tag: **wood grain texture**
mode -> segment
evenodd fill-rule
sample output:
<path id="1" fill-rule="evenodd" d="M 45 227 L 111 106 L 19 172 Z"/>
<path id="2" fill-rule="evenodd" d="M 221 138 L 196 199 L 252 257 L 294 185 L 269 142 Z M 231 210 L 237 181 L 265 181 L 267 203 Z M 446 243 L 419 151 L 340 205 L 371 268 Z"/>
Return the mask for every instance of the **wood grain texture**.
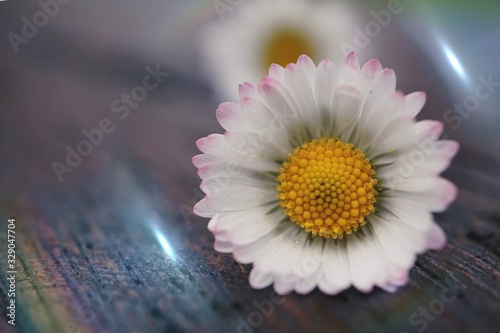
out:
<path id="1" fill-rule="evenodd" d="M 195 140 L 212 132 L 222 131 L 215 121 L 216 102 L 205 85 L 169 68 L 171 75 L 122 121 L 110 109 L 111 102 L 141 81 L 146 64 L 134 58 L 87 53 L 72 57 L 80 48 L 71 42 L 61 42 L 59 58 L 50 55 L 43 45 L 44 36 L 30 45 L 31 51 L 17 57 L 7 54 L 0 69 L 11 82 L 2 85 L 0 133 L 0 229 L 2 254 L 5 247 L 6 218 L 16 217 L 17 247 L 17 324 L 15 328 L 6 323 L 6 260 L 0 259 L 0 332 L 52 333 L 153 332 L 331 332 L 339 333 L 497 332 L 499 326 L 500 272 L 500 160 L 498 152 L 485 153 L 478 141 L 500 139 L 480 137 L 477 142 L 469 141 L 463 128 L 454 131 L 447 126 L 445 135 L 461 142 L 461 150 L 444 176 L 459 186 L 459 196 L 446 212 L 434 216 L 448 236 L 448 243 L 442 251 L 431 251 L 419 256 L 408 284 L 392 295 L 378 289 L 366 295 L 351 288 L 337 296 L 327 296 L 316 290 L 310 294 L 277 297 L 270 288 L 254 291 L 247 283 L 251 266 L 236 263 L 231 256 L 213 251 L 213 237 L 206 227 L 208 220 L 192 215 L 192 205 L 200 199 L 199 180 L 190 160 L 196 153 Z M 67 145 L 74 147 L 83 139 L 82 130 L 95 128 L 104 117 L 112 119 L 116 129 L 59 183 L 51 167 L 52 161 L 64 161 Z M 429 101 L 422 118 L 440 119 L 442 110 L 453 103 L 439 77 L 425 81 L 425 73 L 415 71 L 416 79 L 404 89 L 412 91 L 425 84 Z M 469 127 L 480 133 L 481 127 L 471 118 Z M 429 63 L 413 63 L 416 68 L 428 68 Z M 58 64 L 57 59 L 64 59 L 64 67 Z"/>

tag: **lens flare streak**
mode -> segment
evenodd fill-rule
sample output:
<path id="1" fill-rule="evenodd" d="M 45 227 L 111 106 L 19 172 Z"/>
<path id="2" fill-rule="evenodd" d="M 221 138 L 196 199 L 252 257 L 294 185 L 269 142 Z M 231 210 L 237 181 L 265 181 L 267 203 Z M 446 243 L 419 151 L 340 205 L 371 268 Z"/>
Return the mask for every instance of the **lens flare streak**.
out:
<path id="1" fill-rule="evenodd" d="M 455 54 L 448 46 L 444 45 L 443 48 L 445 55 L 447 58 L 449 62 L 452 67 L 460 77 L 462 80 L 466 79 L 466 74 L 462 65 L 459 60 Z"/>
<path id="2" fill-rule="evenodd" d="M 175 260 L 175 254 L 172 248 L 164 235 L 161 231 L 156 228 L 153 228 L 154 234 L 163 249 L 170 259 Z"/>

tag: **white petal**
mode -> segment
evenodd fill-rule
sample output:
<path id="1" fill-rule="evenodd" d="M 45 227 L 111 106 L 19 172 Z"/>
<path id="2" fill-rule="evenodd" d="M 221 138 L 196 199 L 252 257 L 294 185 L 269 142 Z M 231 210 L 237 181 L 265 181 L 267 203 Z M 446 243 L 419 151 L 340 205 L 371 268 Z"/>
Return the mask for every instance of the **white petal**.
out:
<path id="1" fill-rule="evenodd" d="M 325 60 L 320 63 L 316 71 L 315 83 L 314 87 L 314 97 L 317 109 L 321 112 L 331 112 L 330 107 L 333 96 L 337 82 L 337 67 L 333 62 Z"/>
<path id="2" fill-rule="evenodd" d="M 354 88 L 349 86 L 340 86 L 334 92 L 331 109 L 333 113 L 332 122 L 330 126 L 332 133 L 338 136 L 345 141 L 349 142 L 350 137 L 359 117 L 361 98 L 360 92 Z"/>
<path id="3" fill-rule="evenodd" d="M 267 159 L 256 158 L 255 143 L 252 141 L 241 140 L 241 136 L 238 136 L 238 132 L 226 132 L 226 135 L 216 134 L 212 134 L 204 138 L 197 140 L 196 145 L 202 152 L 208 155 L 223 156 L 225 160 L 232 161 L 236 161 L 244 165 L 251 161 L 253 167 L 259 168 L 263 171 L 271 170 L 276 171 L 276 167 L 274 162 Z"/>
<path id="4" fill-rule="evenodd" d="M 294 289 L 294 284 L 289 280 L 277 277 L 274 283 L 273 287 L 275 292 L 280 295 L 287 295 L 291 293 Z"/>
<path id="5" fill-rule="evenodd" d="M 314 63 L 310 57 L 306 55 L 300 55 L 297 61 L 297 65 L 302 71 L 306 76 L 308 78 L 309 84 L 313 91 L 314 91 L 315 87 L 315 79 L 316 69 L 317 69 Z"/>
<path id="6" fill-rule="evenodd" d="M 249 282 L 252 287 L 256 289 L 261 289 L 267 287 L 273 283 L 273 275 L 269 273 L 261 272 L 254 268 L 253 268 L 250 274 L 249 278 Z"/>
<path id="7" fill-rule="evenodd" d="M 226 253 L 230 253 L 234 251 L 234 246 L 229 242 L 225 242 L 217 240 L 215 240 L 214 244 L 214 248 L 217 252 Z"/>
<path id="8" fill-rule="evenodd" d="M 236 246 L 233 252 L 233 256 L 238 262 L 246 264 L 255 262 L 255 259 L 260 256 L 260 254 L 268 243 L 272 243 L 277 241 L 285 233 L 290 232 L 294 226 L 290 223 L 286 222 L 279 225 L 269 233 L 255 241 L 251 243 L 240 246 Z"/>
<path id="9" fill-rule="evenodd" d="M 449 166 L 451 159 L 455 156 L 459 149 L 459 145 L 456 141 L 446 140 L 441 140 L 436 142 L 433 146 L 434 151 L 430 152 L 426 152 L 426 158 L 424 163 L 416 169 L 419 171 L 428 170 L 434 174 L 439 174 Z"/>
<path id="10" fill-rule="evenodd" d="M 430 227 L 426 232 L 427 238 L 428 244 L 427 242 L 427 247 L 430 249 L 436 250 L 440 249 L 444 247 L 446 243 L 446 236 L 443 231 L 436 223 L 432 223 Z"/>
<path id="11" fill-rule="evenodd" d="M 301 264 L 305 274 L 295 286 L 295 291 L 300 294 L 305 294 L 310 292 L 318 285 L 323 272 L 322 262 L 323 248 L 325 241 L 319 237 L 315 237 L 310 245 L 303 252 L 299 260 L 300 265 Z"/>
<path id="12" fill-rule="evenodd" d="M 439 141 L 435 142 L 430 140 L 419 143 L 406 151 L 404 154 L 399 154 L 398 161 L 377 167 L 377 176 L 381 179 L 386 180 L 388 188 L 397 189 L 410 178 L 415 178 L 434 177 L 445 169 L 450 163 L 453 156 L 457 153 L 459 146 L 457 142 L 448 140 Z M 381 159 L 374 164 L 380 163 Z"/>
<path id="13" fill-rule="evenodd" d="M 305 293 L 313 289 L 317 285 L 322 272 L 322 266 L 321 268 L 323 245 L 325 240 L 320 237 L 310 238 L 308 234 L 301 230 L 295 238 L 293 246 L 288 246 L 288 250 L 281 251 L 274 261 L 268 260 L 274 266 L 272 269 L 277 278 L 275 282 L 275 289 L 281 294 L 285 294 L 295 289 L 298 293 Z"/>
<path id="14" fill-rule="evenodd" d="M 251 83 L 245 82 L 239 85 L 239 91 L 240 99 L 243 100 L 246 98 L 253 98 L 257 97 L 257 87 Z"/>
<path id="15" fill-rule="evenodd" d="M 299 114 L 295 106 L 290 105 L 284 96 L 280 93 L 279 89 L 276 85 L 276 80 L 264 78 L 258 88 L 262 98 L 259 101 L 273 114 L 276 124 L 270 124 L 277 128 L 283 128 L 283 136 L 288 136 L 290 128 L 296 123 L 299 116 Z"/>
<path id="16" fill-rule="evenodd" d="M 196 215 L 204 217 L 211 217 L 216 213 L 222 211 L 237 211 L 259 206 L 267 203 L 276 201 L 276 193 L 274 189 L 264 189 L 248 187 L 241 187 L 239 188 L 220 188 L 219 190 L 208 195 L 194 206 L 193 211 Z"/>
<path id="17" fill-rule="evenodd" d="M 378 73 L 378 75 L 371 82 L 368 88 L 367 93 L 364 109 L 370 110 L 376 107 L 379 102 L 387 95 L 396 91 L 396 76 L 393 70 L 389 69 L 384 69 Z"/>
<path id="18" fill-rule="evenodd" d="M 323 273 L 321 265 L 318 266 L 318 267 L 311 276 L 299 282 L 295 287 L 295 291 L 300 294 L 308 294 L 318 286 Z"/>
<path id="19" fill-rule="evenodd" d="M 407 246 L 405 240 L 400 238 L 394 226 L 386 223 L 383 219 L 376 215 L 370 217 L 371 220 L 369 228 L 371 229 L 374 240 L 379 246 L 392 266 L 397 269 L 405 271 L 409 269 L 413 263 L 415 255 L 415 250 Z"/>
<path id="20" fill-rule="evenodd" d="M 383 69 L 383 68 L 379 60 L 374 58 L 365 63 L 361 70 L 361 74 L 363 75 L 363 78 L 370 81 L 374 79 Z"/>
<path id="21" fill-rule="evenodd" d="M 216 116 L 218 121 L 225 130 L 229 131 L 247 131 L 253 128 L 251 124 L 246 120 L 243 114 L 243 110 L 239 104 L 226 102 L 219 105 L 218 109 L 216 111 Z"/>
<path id="22" fill-rule="evenodd" d="M 210 220 L 207 226 L 208 230 L 212 232 L 214 231 L 217 226 L 219 221 L 220 213 L 216 213 Z"/>
<path id="23" fill-rule="evenodd" d="M 235 150 L 239 150 L 241 154 L 245 154 L 244 162 L 243 165 L 250 165 L 253 169 L 259 167 L 261 172 L 277 172 L 281 166 L 281 163 L 277 164 L 276 161 L 284 160 L 291 151 L 286 148 L 291 146 L 290 145 L 286 135 L 283 135 L 280 130 L 275 132 L 268 127 L 264 127 L 260 132 L 236 132 L 226 133 L 226 137 L 227 141 Z"/>
<path id="24" fill-rule="evenodd" d="M 400 122 L 402 121 L 395 122 L 398 117 L 397 111 L 403 102 L 403 95 L 397 92 L 387 94 L 371 110 L 364 106 L 359 120 L 358 129 L 361 132 L 357 144 L 358 148 L 359 147 L 372 157 L 378 156 L 381 149 L 385 153 L 390 147 L 386 146 L 380 147 L 381 142 L 391 136 L 394 132 L 394 130 L 400 130 L 397 125 L 405 125 Z M 387 126 L 394 122 L 394 126 Z M 405 135 L 402 139 L 406 139 Z"/>
<path id="25" fill-rule="evenodd" d="M 278 81 L 283 82 L 284 68 L 281 66 L 277 64 L 272 64 L 270 67 L 268 74 L 268 76 Z"/>
<path id="26" fill-rule="evenodd" d="M 319 137 L 320 131 L 318 112 L 315 108 L 316 104 L 315 104 L 311 85 L 304 71 L 297 65 L 293 64 L 286 65 L 284 76 L 284 82 L 285 86 L 289 91 L 296 104 L 304 124 L 303 124 L 314 137 Z"/>
<path id="27" fill-rule="evenodd" d="M 389 292 L 394 293 L 400 287 L 404 285 L 408 282 L 409 278 L 409 270 L 406 270 L 397 278 L 390 280 L 386 281 L 378 286 Z"/>
<path id="28" fill-rule="evenodd" d="M 339 77 L 338 86 L 348 86 L 357 88 L 363 86 L 363 78 L 360 69 L 360 65 L 358 57 L 355 53 L 351 52 L 351 53 L 347 55 L 342 64 L 340 65 L 338 73 Z"/>
<path id="29" fill-rule="evenodd" d="M 275 182 L 276 178 L 273 174 L 262 172 L 262 167 L 264 163 L 255 163 L 257 166 L 252 163 L 246 161 L 226 160 L 220 160 L 206 163 L 202 166 L 198 167 L 198 174 L 201 179 L 207 179 L 213 177 L 227 178 L 228 181 L 231 177 L 240 178 L 245 177 L 257 182 L 260 186 L 264 183 L 271 182 Z M 279 165 L 273 163 L 269 169 L 275 172 L 279 169 Z"/>
<path id="30" fill-rule="evenodd" d="M 213 233 L 216 240 L 217 241 L 228 243 L 232 243 L 231 244 L 233 243 L 229 240 L 227 231 L 221 230 L 214 230 Z"/>
<path id="31" fill-rule="evenodd" d="M 327 239 L 323 253 L 323 261 L 322 265 L 323 269 L 323 274 L 319 283 L 319 289 L 327 294 L 336 294 L 348 288 L 351 284 L 351 276 L 347 251 L 347 245 L 345 239 L 339 240 Z"/>
<path id="32" fill-rule="evenodd" d="M 306 245 L 307 234 L 297 226 L 289 221 L 285 221 L 284 224 L 290 224 L 284 233 L 271 242 L 266 244 L 255 258 L 254 265 L 263 271 L 267 271 L 279 276 L 288 272 L 288 271 L 293 265 L 299 261 L 300 255 Z"/>
<path id="33" fill-rule="evenodd" d="M 395 293 L 396 292 L 398 288 L 395 286 L 389 283 L 380 287 L 382 288 L 382 289 L 386 291 L 391 293 Z"/>
<path id="34" fill-rule="evenodd" d="M 240 218 L 242 222 L 237 224 L 240 226 L 229 229 L 227 237 L 235 246 L 241 246 L 253 242 L 272 231 L 283 221 L 285 216 L 284 212 L 281 209 L 255 218 L 248 218 L 241 216 Z"/>
<path id="35" fill-rule="evenodd" d="M 442 132 L 443 128 L 443 123 L 439 121 L 429 120 L 423 120 L 415 123 L 415 142 L 419 142 L 429 138 L 434 141 L 438 139 Z"/>
<path id="36" fill-rule="evenodd" d="M 203 192 L 208 195 L 217 194 L 220 189 L 225 188 L 235 188 L 235 187 L 244 189 L 248 187 L 253 188 L 264 188 L 271 189 L 275 187 L 277 181 L 267 178 L 269 177 L 264 177 L 258 174 L 254 177 L 249 177 L 246 175 L 230 176 L 225 173 L 221 173 L 223 174 L 213 176 L 206 178 L 202 178 L 203 180 L 200 186 Z"/>
<path id="37" fill-rule="evenodd" d="M 360 235 L 361 234 L 357 232 L 350 235 L 346 236 L 348 258 L 349 261 L 352 279 L 352 283 L 357 289 L 366 293 L 372 290 L 373 286 L 383 279 L 381 275 L 385 273 L 385 267 L 380 267 L 374 254 L 373 246 L 370 246 L 369 242 Z"/>
<path id="38" fill-rule="evenodd" d="M 433 220 L 432 214 L 426 209 L 425 205 L 413 201 L 413 200 L 403 197 L 384 197 L 384 204 L 378 211 L 380 212 L 379 216 L 385 220 L 394 224 L 404 226 L 416 231 L 421 232 L 425 231 Z"/>
<path id="39" fill-rule="evenodd" d="M 391 211 L 381 210 L 377 212 L 384 224 L 383 223 L 384 228 L 390 232 L 395 240 L 399 241 L 399 246 L 410 254 L 421 253 L 426 250 L 426 232 L 433 221 L 432 214 L 428 213 L 421 205 L 416 204 L 414 209 L 409 209 L 410 206 L 400 207 L 390 207 Z"/>
<path id="40" fill-rule="evenodd" d="M 224 156 L 222 160 L 226 160 L 234 164 L 244 166 L 249 166 L 254 170 L 265 172 L 276 172 L 278 168 L 274 160 L 262 156 L 258 149 L 264 149 L 269 140 L 260 134 L 256 133 L 250 133 L 243 135 L 239 132 L 226 132 L 226 135 L 214 134 L 210 135 L 205 138 L 199 139 L 196 143 L 199 149 L 207 155 Z M 212 161 L 220 161 L 221 159 L 216 158 Z M 207 165 L 207 160 L 204 161 Z"/>
<path id="41" fill-rule="evenodd" d="M 271 110 L 280 124 L 284 124 L 289 131 L 288 136 L 289 140 L 296 146 L 297 146 L 308 140 L 304 127 L 299 125 L 302 119 L 302 118 L 294 99 L 282 84 L 271 78 L 264 78 L 259 86 L 259 90 L 262 95 L 262 100 L 267 107 Z"/>
<path id="42" fill-rule="evenodd" d="M 217 231 L 229 231 L 233 229 L 241 229 L 244 224 L 249 220 L 257 220 L 268 214 L 272 211 L 276 210 L 276 203 L 271 203 L 269 204 L 263 205 L 251 208 L 244 210 L 228 211 L 224 211 L 217 213 L 212 220 L 216 219 L 210 226 L 209 222 L 210 230 Z"/>
<path id="43" fill-rule="evenodd" d="M 215 155 L 199 154 L 200 155 L 195 155 L 192 159 L 192 163 L 198 168 L 204 167 L 205 166 L 210 163 L 218 161 L 221 161 L 225 159 L 224 157 Z"/>
<path id="44" fill-rule="evenodd" d="M 349 68 L 358 71 L 360 70 L 360 63 L 356 53 L 354 52 L 350 52 L 344 59 L 344 60 L 341 66 L 341 70 L 345 70 L 345 68 Z"/>
<path id="45" fill-rule="evenodd" d="M 426 96 L 425 92 L 414 92 L 405 96 L 404 100 L 405 102 L 405 109 L 408 114 L 410 117 L 414 117 L 420 112 L 424 105 L 426 101 Z"/>
<path id="46" fill-rule="evenodd" d="M 401 196 L 401 192 L 405 193 L 410 192 L 422 192 L 427 191 L 432 188 L 436 177 L 424 177 L 420 178 L 416 177 L 410 176 L 403 182 L 397 184 L 393 187 L 388 184 L 384 184 L 384 187 L 389 190 L 392 190 L 386 192 L 386 195 L 397 198 Z"/>
<path id="47" fill-rule="evenodd" d="M 372 254 L 372 260 L 377 267 L 379 274 L 376 285 L 383 288 L 389 284 L 392 285 L 398 281 L 403 281 L 404 277 L 408 275 L 408 271 L 413 263 L 415 257 L 413 252 L 410 253 L 404 256 L 400 255 L 398 259 L 394 261 L 394 254 L 387 254 L 387 248 L 393 247 L 393 251 L 400 252 L 402 251 L 394 244 L 390 245 L 395 242 L 390 238 L 384 240 L 390 244 L 386 244 L 382 244 L 381 238 L 376 234 L 371 223 L 368 223 L 366 226 L 362 227 L 362 231 L 365 237 L 362 241 L 368 249 L 369 254 Z"/>
<path id="48" fill-rule="evenodd" d="M 207 154 L 224 156 L 229 151 L 227 150 L 232 148 L 226 142 L 223 135 L 219 134 L 212 134 L 208 136 L 195 141 L 197 146 L 203 153 Z"/>
<path id="49" fill-rule="evenodd" d="M 386 195 L 392 198 L 405 198 L 405 199 L 424 204 L 425 208 L 433 212 L 443 212 L 456 198 L 458 191 L 455 185 L 446 179 L 434 176 L 432 177 L 418 178 L 410 177 L 406 182 L 399 184 L 397 188 Z"/>
<path id="50" fill-rule="evenodd" d="M 263 128 L 268 128 L 270 123 L 274 119 L 274 115 L 270 112 L 268 108 L 261 103 L 258 98 L 251 97 L 247 97 L 242 100 L 241 105 L 243 112 L 243 114 L 248 121 L 256 130 L 256 132 L 260 132 Z"/>
<path id="51" fill-rule="evenodd" d="M 400 136 L 401 140 L 401 144 L 397 147 L 395 152 L 382 155 L 376 158 L 375 165 L 383 165 L 392 164 L 399 160 L 411 158 L 413 159 L 418 158 L 416 155 L 428 154 L 427 153 L 428 148 L 431 151 L 435 149 L 435 142 L 441 134 L 443 129 L 443 125 L 440 121 L 424 120 L 413 124 L 413 128 L 408 130 L 408 134 L 404 136 Z"/>
<path id="52" fill-rule="evenodd" d="M 367 148 L 367 154 L 379 163 L 383 160 L 379 156 L 395 153 L 393 156 L 400 156 L 399 153 L 410 143 L 411 137 L 407 133 L 411 133 L 412 127 L 411 129 L 412 124 L 406 118 L 397 118 L 399 119 L 394 119 L 388 124 L 384 130 L 374 137 L 370 144 L 370 148 Z"/>

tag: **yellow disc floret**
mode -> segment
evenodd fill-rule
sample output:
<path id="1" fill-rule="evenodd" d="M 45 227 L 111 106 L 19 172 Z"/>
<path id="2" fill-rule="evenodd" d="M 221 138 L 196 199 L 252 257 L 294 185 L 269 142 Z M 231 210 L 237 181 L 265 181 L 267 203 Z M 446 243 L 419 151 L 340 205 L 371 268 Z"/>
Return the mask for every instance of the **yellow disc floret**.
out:
<path id="1" fill-rule="evenodd" d="M 284 27 L 286 28 L 278 30 L 269 36 L 269 39 L 264 44 L 263 51 L 263 63 L 266 74 L 272 62 L 284 67 L 290 63 L 295 63 L 300 55 L 306 54 L 312 58 L 314 58 L 315 54 L 314 46 L 310 38 L 305 34 L 299 30 Z"/>
<path id="2" fill-rule="evenodd" d="M 366 224 L 365 218 L 375 210 L 374 206 L 378 192 L 375 187 L 377 183 L 374 171 L 369 160 L 362 151 L 337 139 L 323 139 L 308 142 L 297 148 L 288 157 L 279 171 L 277 190 L 281 205 L 292 222 L 296 223 L 314 236 L 318 235 L 327 238 L 342 238 Z"/>

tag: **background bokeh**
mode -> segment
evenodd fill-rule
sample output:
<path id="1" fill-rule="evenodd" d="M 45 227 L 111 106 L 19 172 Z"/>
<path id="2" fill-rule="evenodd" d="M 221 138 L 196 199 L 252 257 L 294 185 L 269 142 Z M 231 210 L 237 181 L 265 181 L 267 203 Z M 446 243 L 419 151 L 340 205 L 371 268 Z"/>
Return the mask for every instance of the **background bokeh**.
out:
<path id="1" fill-rule="evenodd" d="M 215 118 L 215 110 L 221 101 L 205 72 L 199 46 L 199 34 L 208 24 L 218 20 L 213 1 L 176 0 L 126 1 L 70 0 L 16 52 L 7 37 L 10 32 L 21 34 L 24 16 L 30 19 L 41 8 L 37 1 L 8 1 L 0 3 L 0 215 L 1 250 L 5 253 L 7 217 L 16 217 L 18 257 L 17 328 L 6 324 L 6 255 L 0 259 L 1 307 L 0 332 L 173 332 L 196 331 L 225 332 L 244 331 L 240 323 L 256 310 L 255 303 L 269 300 L 271 288 L 255 292 L 247 286 L 248 267 L 236 264 L 229 256 L 215 253 L 205 219 L 191 215 L 192 206 L 201 198 L 198 178 L 190 157 L 198 153 L 194 141 L 210 133 L 222 131 Z M 392 296 L 379 290 L 365 296 L 352 289 L 334 298 L 316 292 L 308 296 L 289 295 L 254 331 L 291 331 L 380 332 L 417 332 L 409 317 L 423 305 L 430 304 L 450 282 L 445 277 L 452 276 L 467 286 L 437 319 L 427 321 L 426 331 L 489 332 L 500 323 L 491 306 L 499 301 L 498 275 L 500 228 L 500 152 L 498 148 L 500 137 L 500 1 L 470 1 L 400 0 L 404 9 L 358 54 L 362 62 L 375 57 L 398 74 L 398 88 L 406 93 L 423 90 L 427 93 L 427 104 L 418 118 L 444 121 L 446 137 L 460 142 L 462 148 L 446 176 L 459 186 L 460 195 L 448 212 L 437 217 L 451 243 L 440 253 L 422 255 L 408 285 Z M 84 138 L 82 131 L 95 129 L 105 117 L 116 127 L 60 182 L 52 168 L 53 161 L 64 163 L 67 145 L 74 148 Z M 124 120 L 112 111 L 112 102 L 141 83 L 149 65 L 170 73 Z M 452 110 L 476 94 L 477 86 L 487 79 L 497 83 L 475 111 L 462 115 Z M 360 28 L 374 19 L 370 12 L 387 8 L 387 1 L 353 1 Z"/>

